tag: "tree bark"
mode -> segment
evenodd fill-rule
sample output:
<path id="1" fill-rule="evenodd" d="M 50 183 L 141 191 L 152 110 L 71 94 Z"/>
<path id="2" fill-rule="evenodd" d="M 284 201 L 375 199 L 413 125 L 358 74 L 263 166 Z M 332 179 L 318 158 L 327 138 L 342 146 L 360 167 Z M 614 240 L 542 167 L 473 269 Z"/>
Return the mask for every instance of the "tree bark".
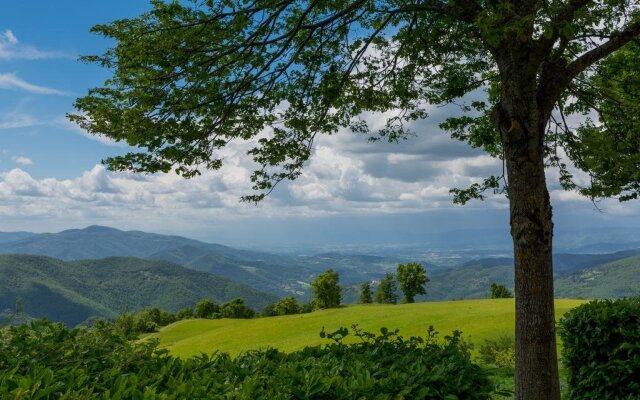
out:
<path id="1" fill-rule="evenodd" d="M 510 222 L 514 248 L 515 270 L 516 326 L 516 400 L 560 400 L 560 394 L 555 329 L 552 253 L 552 237 L 553 233 L 552 212 L 545 176 L 543 139 L 547 120 L 538 114 L 535 98 L 519 90 L 512 102 L 504 98 L 500 108 L 499 122 L 504 148 L 508 179 L 508 194 L 510 202 Z"/>

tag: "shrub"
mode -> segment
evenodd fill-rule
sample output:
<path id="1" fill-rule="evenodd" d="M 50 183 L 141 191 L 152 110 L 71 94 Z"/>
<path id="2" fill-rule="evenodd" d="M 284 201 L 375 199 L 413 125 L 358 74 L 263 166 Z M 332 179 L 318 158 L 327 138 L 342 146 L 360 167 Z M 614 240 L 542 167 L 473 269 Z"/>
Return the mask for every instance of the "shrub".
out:
<path id="1" fill-rule="evenodd" d="M 317 346 L 286 354 L 273 349 L 247 352 L 235 358 L 221 352 L 183 360 L 171 357 L 166 350 L 157 350 L 157 342 L 130 342 L 115 333 L 112 325 L 101 323 L 90 329 L 68 329 L 60 324 L 37 322 L 28 326 L 12 327 L 0 330 L 0 398 L 76 399 L 109 398 L 134 399 L 197 399 L 208 398 L 251 399 L 344 399 L 368 398 L 385 399 L 488 399 L 493 388 L 488 375 L 472 362 L 467 348 L 457 333 L 438 342 L 432 330 L 426 338 L 401 339 L 396 333 L 385 330 L 378 336 L 355 330 L 356 335 L 363 340 L 360 344 L 344 345 L 341 339 L 348 333 L 346 328 L 325 336 L 333 339 L 333 343 L 323 347 Z"/>
<path id="2" fill-rule="evenodd" d="M 300 314 L 300 307 L 297 302 L 297 300 L 293 297 L 288 297 L 280 300 L 274 304 L 273 309 L 275 315 L 281 315 Z"/>
<path id="3" fill-rule="evenodd" d="M 208 299 L 203 299 L 198 302 L 195 307 L 195 311 L 194 316 L 197 318 L 215 318 L 216 314 L 220 313 L 220 306 Z"/>
<path id="4" fill-rule="evenodd" d="M 313 303 L 305 303 L 300 306 L 300 313 L 309 313 L 313 312 L 314 307 Z"/>
<path id="5" fill-rule="evenodd" d="M 183 308 L 176 313 L 176 318 L 177 320 L 181 320 L 190 319 L 194 317 L 194 312 L 192 308 Z"/>
<path id="6" fill-rule="evenodd" d="M 568 372 L 569 398 L 574 399 L 637 399 L 640 392 L 640 297 L 615 300 L 597 300 L 580 306 L 566 313 L 560 322 L 559 332 L 563 342 L 563 360 Z"/>
<path id="7" fill-rule="evenodd" d="M 253 318 L 256 312 L 244 304 L 244 300 L 242 298 L 238 298 L 223 304 L 220 308 L 220 316 L 223 318 L 231 318 L 246 319 Z"/>
<path id="8" fill-rule="evenodd" d="M 515 368 L 515 338 L 508 336 L 503 336 L 493 340 L 485 340 L 484 344 L 479 349 L 480 360 L 487 365 L 493 365 L 499 368 Z"/>
<path id="9" fill-rule="evenodd" d="M 490 289 L 490 296 L 492 299 L 509 298 L 513 298 L 513 293 L 505 286 L 507 285 L 492 283 Z"/>

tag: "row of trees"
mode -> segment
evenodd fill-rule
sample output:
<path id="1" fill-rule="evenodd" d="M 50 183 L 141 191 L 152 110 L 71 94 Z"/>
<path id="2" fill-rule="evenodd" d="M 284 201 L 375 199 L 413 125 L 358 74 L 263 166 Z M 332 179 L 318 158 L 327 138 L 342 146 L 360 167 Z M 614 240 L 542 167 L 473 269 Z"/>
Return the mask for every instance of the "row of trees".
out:
<path id="1" fill-rule="evenodd" d="M 114 322 L 115 328 L 124 336 L 128 338 L 133 338 L 142 333 L 148 333 L 155 332 L 159 328 L 181 320 L 195 318 L 215 319 L 222 318 L 230 318 L 241 319 L 252 318 L 256 316 L 256 312 L 245 304 L 243 298 L 237 298 L 220 305 L 209 299 L 203 299 L 196 303 L 194 308 L 184 308 L 174 313 L 169 312 L 155 307 L 142 309 L 134 313 L 130 312 L 123 312 Z"/>
<path id="2" fill-rule="evenodd" d="M 425 268 L 419 263 L 410 262 L 410 263 L 398 265 L 396 275 L 390 272 L 386 274 L 384 279 L 382 279 L 373 297 L 372 292 L 371 284 L 367 282 L 361 285 L 360 297 L 359 302 L 363 304 L 373 303 L 374 299 L 376 303 L 387 304 L 397 304 L 398 300 L 398 286 L 403 295 L 403 303 L 414 303 L 416 295 L 426 295 L 426 283 L 430 281 L 426 274 Z"/>
<path id="3" fill-rule="evenodd" d="M 396 274 L 387 273 L 380 283 L 374 296 L 370 282 L 361 284 L 360 299 L 359 303 L 366 304 L 375 302 L 385 304 L 396 304 L 398 300 L 398 286 L 403 295 L 403 303 L 414 303 L 416 296 L 426 294 L 425 286 L 428 281 L 425 268 L 419 263 L 411 262 L 406 264 L 398 264 Z M 339 273 L 330 268 L 325 273 L 319 274 L 311 284 L 313 297 L 312 308 L 317 309 L 335 308 L 341 304 L 342 296 L 342 290 L 339 284 Z"/>

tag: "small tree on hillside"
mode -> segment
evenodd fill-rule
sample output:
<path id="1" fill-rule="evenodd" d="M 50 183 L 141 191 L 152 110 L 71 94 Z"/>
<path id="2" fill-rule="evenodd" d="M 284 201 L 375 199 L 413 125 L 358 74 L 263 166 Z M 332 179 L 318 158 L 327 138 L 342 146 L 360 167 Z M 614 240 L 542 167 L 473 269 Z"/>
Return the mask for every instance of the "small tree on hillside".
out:
<path id="1" fill-rule="evenodd" d="M 255 317 L 255 311 L 249 307 L 245 305 L 244 299 L 238 298 L 225 303 L 220 307 L 220 314 L 222 318 L 230 318 L 249 319 Z"/>
<path id="2" fill-rule="evenodd" d="M 299 314 L 301 310 L 299 305 L 294 297 L 288 297 L 280 300 L 273 305 L 273 312 L 277 315 L 282 315 Z"/>
<path id="3" fill-rule="evenodd" d="M 492 283 L 491 286 L 490 290 L 491 296 L 492 299 L 501 298 L 513 298 L 513 294 L 512 293 L 505 285 L 501 284 Z"/>
<path id="4" fill-rule="evenodd" d="M 369 304 L 373 303 L 371 286 L 369 282 L 368 282 L 361 284 L 360 290 L 360 294 L 359 303 L 362 304 Z"/>
<path id="5" fill-rule="evenodd" d="M 203 299 L 196 304 L 194 316 L 197 318 L 213 318 L 216 313 L 217 315 L 220 311 L 220 307 L 215 303 L 209 299 Z"/>
<path id="6" fill-rule="evenodd" d="M 384 278 L 380 283 L 376 291 L 375 298 L 375 302 L 383 304 L 397 304 L 398 297 L 397 294 L 397 287 L 393 273 L 387 273 Z"/>
<path id="7" fill-rule="evenodd" d="M 318 275 L 315 280 L 311 283 L 313 295 L 313 301 L 315 308 L 325 309 L 326 308 L 334 308 L 339 306 L 341 302 L 341 289 L 339 285 L 339 274 L 331 268 L 324 273 Z"/>
<path id="8" fill-rule="evenodd" d="M 404 295 L 403 302 L 406 303 L 415 303 L 415 296 L 421 294 L 426 295 L 425 285 L 429 280 L 426 275 L 426 271 L 422 264 L 411 262 L 407 264 L 399 264 L 397 268 L 397 278 L 400 288 Z"/>

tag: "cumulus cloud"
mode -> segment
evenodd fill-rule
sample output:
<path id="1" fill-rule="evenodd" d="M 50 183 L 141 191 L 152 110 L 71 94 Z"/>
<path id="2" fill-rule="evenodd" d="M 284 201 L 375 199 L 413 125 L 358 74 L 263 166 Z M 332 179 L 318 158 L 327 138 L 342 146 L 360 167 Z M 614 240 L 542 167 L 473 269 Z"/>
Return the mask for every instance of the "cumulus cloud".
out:
<path id="1" fill-rule="evenodd" d="M 25 166 L 29 166 L 33 165 L 33 161 L 29 158 L 24 156 L 17 156 L 13 157 L 13 159 L 15 163 Z"/>
<path id="2" fill-rule="evenodd" d="M 30 45 L 22 44 L 18 39 L 12 30 L 6 29 L 4 32 L 0 33 L 0 60 L 14 60 L 18 59 L 31 60 L 35 60 L 57 58 L 73 58 L 72 55 L 64 52 L 54 51 L 48 51 L 42 50 Z"/>
<path id="3" fill-rule="evenodd" d="M 213 221 L 225 221 L 235 219 L 298 217 L 303 218 L 332 215 L 384 215 L 432 211 L 437 213 L 462 208 L 453 204 L 449 191 L 453 187 L 464 188 L 489 176 L 502 173 L 502 164 L 485 153 L 453 140 L 437 128 L 437 121 L 427 120 L 414 125 L 415 136 L 398 144 L 368 143 L 364 138 L 346 131 L 330 136 L 321 136 L 315 144 L 314 153 L 300 177 L 295 182 L 284 182 L 259 206 L 239 203 L 240 197 L 251 193 L 250 175 L 256 167 L 245 152 L 256 142 L 232 143 L 219 154 L 226 163 L 220 171 L 205 171 L 202 176 L 187 181 L 174 174 L 147 175 L 109 172 L 102 166 L 96 166 L 71 179 L 35 178 L 20 168 L 0 173 L 0 218 L 32 220 L 46 216 L 48 220 L 62 221 L 59 226 L 72 220 L 76 226 L 100 223 L 109 225 L 145 227 L 150 230 L 169 226 L 203 230 Z M 552 184 L 551 189 L 554 206 L 592 212 L 593 206 L 575 193 L 564 192 Z M 463 209 L 502 210 L 509 207 L 504 195 L 495 195 L 482 202 L 474 202 Z M 626 213 L 629 208 L 616 205 L 615 201 L 605 203 L 612 213 Z M 557 181 L 556 176 L 550 171 L 549 182 Z"/>
<path id="4" fill-rule="evenodd" d="M 0 89 L 16 90 L 22 90 L 31 93 L 35 94 L 54 95 L 66 95 L 66 93 L 62 91 L 55 89 L 30 83 L 20 78 L 14 73 L 0 73 Z"/>

